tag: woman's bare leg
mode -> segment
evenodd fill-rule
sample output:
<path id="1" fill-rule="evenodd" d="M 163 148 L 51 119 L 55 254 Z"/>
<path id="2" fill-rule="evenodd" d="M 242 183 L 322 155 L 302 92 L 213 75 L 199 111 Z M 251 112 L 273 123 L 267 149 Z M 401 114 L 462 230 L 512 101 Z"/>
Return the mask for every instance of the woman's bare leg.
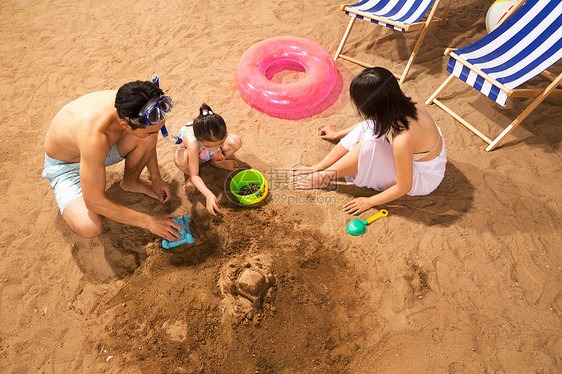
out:
<path id="1" fill-rule="evenodd" d="M 312 166 L 298 165 L 292 168 L 290 172 L 292 176 L 306 175 L 324 170 L 330 167 L 348 153 L 348 150 L 339 143 L 333 147 L 331 151 L 326 155 L 324 159 L 315 165 Z"/>
<path id="2" fill-rule="evenodd" d="M 290 185 L 295 189 L 317 189 L 327 187 L 331 180 L 341 177 L 351 175 L 357 172 L 358 168 L 358 160 L 360 152 L 360 148 L 361 144 L 360 143 L 347 153 L 347 151 L 335 162 L 330 165 L 330 167 L 308 174 L 295 175 L 290 178 Z M 331 156 L 337 156 L 337 153 Z"/>

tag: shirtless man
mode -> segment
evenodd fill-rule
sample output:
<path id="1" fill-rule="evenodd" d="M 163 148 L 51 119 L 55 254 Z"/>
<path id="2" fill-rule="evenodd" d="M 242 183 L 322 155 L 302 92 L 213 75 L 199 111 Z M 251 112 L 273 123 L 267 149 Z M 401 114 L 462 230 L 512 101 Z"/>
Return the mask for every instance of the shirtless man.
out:
<path id="1" fill-rule="evenodd" d="M 172 102 L 154 83 L 137 81 L 125 84 L 117 91 L 103 91 L 87 94 L 64 106 L 54 117 L 47 132 L 45 143 L 45 166 L 42 176 L 50 181 L 63 218 L 73 231 L 85 238 L 93 238 L 100 234 L 104 217 L 126 224 L 141 227 L 168 240 L 177 240 L 181 235 L 174 229 L 182 230 L 181 226 L 166 216 L 152 216 L 129 209 L 109 199 L 105 194 L 106 178 L 105 167 L 125 159 L 124 177 L 119 186 L 125 191 L 143 193 L 162 202 L 171 199 L 170 186 L 162 180 L 159 170 L 156 151 L 157 133 L 165 123 L 166 113 L 172 109 Z M 152 181 L 141 179 L 140 175 L 146 165 Z"/>

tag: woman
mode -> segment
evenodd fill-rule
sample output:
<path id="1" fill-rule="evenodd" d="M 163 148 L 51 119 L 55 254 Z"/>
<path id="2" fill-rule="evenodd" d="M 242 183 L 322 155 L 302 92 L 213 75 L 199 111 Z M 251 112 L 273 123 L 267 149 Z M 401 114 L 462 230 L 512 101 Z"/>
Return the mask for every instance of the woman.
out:
<path id="1" fill-rule="evenodd" d="M 344 206 L 344 212 L 356 215 L 374 206 L 392 201 L 406 194 L 411 196 L 426 195 L 436 189 L 443 179 L 445 171 L 446 159 L 445 147 L 441 132 L 423 105 L 414 102 L 402 92 L 394 75 L 383 67 L 367 68 L 351 81 L 350 92 L 351 99 L 364 121 L 352 127 L 339 131 L 331 127 L 323 127 L 319 133 L 323 139 L 333 140 L 342 139 L 323 160 L 311 167 L 299 165 L 291 170 L 291 185 L 297 189 L 309 189 L 326 187 L 332 179 L 345 176 L 347 181 L 361 187 L 368 187 L 382 192 L 370 197 L 361 197 L 353 199 Z"/>

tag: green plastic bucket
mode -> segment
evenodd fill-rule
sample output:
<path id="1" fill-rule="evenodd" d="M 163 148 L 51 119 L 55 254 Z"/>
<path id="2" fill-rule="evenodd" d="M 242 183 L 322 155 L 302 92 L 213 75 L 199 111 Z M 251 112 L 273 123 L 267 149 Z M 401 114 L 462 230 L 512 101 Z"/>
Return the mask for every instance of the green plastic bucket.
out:
<path id="1" fill-rule="evenodd" d="M 241 171 L 235 175 L 230 182 L 230 189 L 232 193 L 242 205 L 249 205 L 257 203 L 261 201 L 266 197 L 268 190 L 267 182 L 261 173 L 254 169 L 250 169 Z M 239 193 L 245 186 L 254 184 L 260 187 L 258 191 L 250 195 L 240 195 Z"/>

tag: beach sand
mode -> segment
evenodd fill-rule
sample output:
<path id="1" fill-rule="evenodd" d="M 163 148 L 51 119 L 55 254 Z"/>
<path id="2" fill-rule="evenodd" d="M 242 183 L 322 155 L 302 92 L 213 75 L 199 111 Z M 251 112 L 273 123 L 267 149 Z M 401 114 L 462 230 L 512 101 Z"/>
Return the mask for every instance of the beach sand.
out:
<path id="1" fill-rule="evenodd" d="M 0 256 L 0 371 L 4 373 L 90 372 L 131 373 L 398 373 L 561 372 L 561 232 L 562 224 L 560 98 L 549 98 L 493 152 L 485 153 L 483 142 L 435 106 L 427 108 L 443 131 L 448 155 L 447 173 L 439 189 L 425 197 L 404 197 L 361 214 L 363 220 L 385 207 L 390 214 L 370 225 L 363 236 L 353 238 L 344 231 L 351 218 L 342 212 L 343 205 L 355 196 L 370 196 L 374 191 L 336 183 L 337 191 L 298 192 L 286 189 L 285 171 L 297 164 L 313 164 L 334 146 L 316 136 L 320 127 L 328 125 L 341 129 L 359 121 L 349 101 L 348 84 L 363 68 L 337 60 L 342 92 L 333 94 L 333 104 L 317 115 L 296 121 L 270 117 L 250 107 L 238 93 L 235 80 L 236 65 L 245 50 L 263 39 L 285 35 L 309 38 L 333 54 L 349 21 L 335 1 L 304 2 L 295 0 L 206 2 L 184 1 L 46 1 L 6 0 L 1 2 L 0 83 L 4 117 L 0 139 Z M 244 144 L 237 157 L 243 164 L 260 170 L 270 180 L 270 201 L 244 209 L 232 203 L 224 191 L 228 173 L 205 165 L 200 174 L 218 196 L 225 215 L 215 218 L 206 212 L 201 194 L 188 199 L 182 192 L 183 174 L 172 164 L 175 147 L 159 139 L 158 154 L 162 177 L 173 185 L 174 199 L 163 205 L 147 197 L 119 190 L 122 164 L 107 168 L 107 192 L 112 199 L 144 213 L 190 215 L 196 244 L 163 252 L 159 237 L 141 229 L 106 220 L 101 236 L 88 241 L 75 235 L 63 222 L 48 182 L 41 178 L 44 157 L 43 140 L 52 117 L 65 103 L 90 92 L 117 88 L 128 81 L 148 79 L 158 73 L 163 90 L 175 100 L 168 124 L 180 125 L 194 118 L 204 101 L 226 120 L 229 130 L 242 136 Z M 430 30 L 403 89 L 416 100 L 425 101 L 447 76 L 444 48 L 465 46 L 485 35 L 484 17 L 491 0 L 452 0 L 447 26 Z M 403 68 L 418 34 L 404 34 L 358 21 L 345 51 L 398 73 Z M 442 99 L 488 134 L 497 134 L 530 103 L 528 99 L 511 99 L 505 109 L 457 81 Z M 260 266 L 276 278 L 261 307 L 253 311 L 244 301 L 223 293 L 217 284 L 230 270 Z M 559 64 L 552 69 L 557 75 L 562 69 Z"/>

